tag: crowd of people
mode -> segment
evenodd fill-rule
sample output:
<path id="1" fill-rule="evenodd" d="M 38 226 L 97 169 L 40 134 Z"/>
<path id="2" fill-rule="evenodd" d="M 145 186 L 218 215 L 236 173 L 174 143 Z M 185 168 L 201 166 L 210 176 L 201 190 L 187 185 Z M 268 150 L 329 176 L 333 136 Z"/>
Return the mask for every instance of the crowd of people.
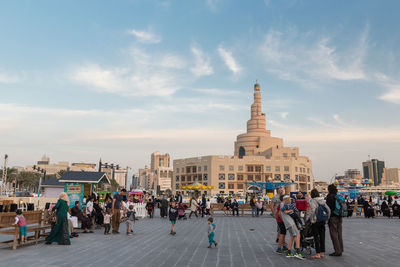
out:
<path id="1" fill-rule="evenodd" d="M 251 208 L 252 217 L 262 216 L 268 208 L 272 211 L 271 215 L 275 218 L 277 226 L 276 235 L 277 248 L 276 253 L 283 254 L 287 257 L 293 257 L 304 259 L 302 251 L 306 246 L 316 248 L 312 259 L 323 259 L 325 255 L 325 233 L 327 224 L 334 250 L 329 256 L 341 256 L 344 251 L 342 233 L 342 219 L 348 216 L 354 208 L 355 203 L 338 195 L 338 191 L 335 185 L 328 185 L 328 193 L 326 197 L 321 196 L 317 189 L 312 189 L 310 196 L 303 196 L 300 191 L 294 198 L 284 194 L 284 188 L 278 188 L 275 195 L 270 199 L 263 199 L 254 195 L 249 196 L 248 201 Z M 95 194 L 86 198 L 85 209 L 81 209 L 81 204 L 78 200 L 70 210 L 68 197 L 66 193 L 61 193 L 55 206 L 50 208 L 48 219 L 52 226 L 51 232 L 46 239 L 46 244 L 57 243 L 63 245 L 71 245 L 70 239 L 79 236 L 73 226 L 72 217 L 76 217 L 81 223 L 82 233 L 93 233 L 94 228 L 104 228 L 104 234 L 119 234 L 121 220 L 126 220 L 126 235 L 132 235 L 137 213 L 136 206 L 137 200 L 127 196 L 125 188 L 112 196 L 107 195 L 103 204 L 99 204 L 99 200 Z M 148 198 L 145 205 L 149 219 L 154 218 L 155 209 L 160 208 L 160 218 L 168 218 L 171 224 L 170 235 L 176 235 L 175 226 L 178 220 L 187 219 L 185 209 L 189 209 L 189 220 L 193 215 L 197 218 L 207 216 L 209 248 L 216 247 L 218 243 L 214 239 L 216 226 L 211 215 L 211 200 L 204 195 L 198 197 L 192 196 L 188 203 L 183 203 L 183 197 L 179 192 L 176 196 L 162 197 L 158 199 L 153 196 Z M 396 200 L 390 197 L 381 199 L 380 210 L 383 216 L 399 216 L 399 205 Z M 224 215 L 238 216 L 239 205 L 236 199 L 219 197 L 217 201 L 224 204 Z M 365 217 L 374 217 L 379 213 L 373 206 L 373 202 L 371 198 L 358 197 L 357 203 L 362 205 Z M 26 236 L 26 224 L 22 213 L 19 209 L 14 223 L 20 227 L 22 242 Z M 311 236 L 312 246 L 309 240 Z"/>

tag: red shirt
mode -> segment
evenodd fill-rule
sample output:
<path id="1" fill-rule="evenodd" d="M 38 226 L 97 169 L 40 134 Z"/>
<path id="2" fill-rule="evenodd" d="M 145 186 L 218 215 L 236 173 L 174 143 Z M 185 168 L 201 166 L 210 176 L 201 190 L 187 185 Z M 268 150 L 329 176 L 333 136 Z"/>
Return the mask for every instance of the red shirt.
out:
<path id="1" fill-rule="evenodd" d="M 277 207 L 277 215 L 276 219 L 278 223 L 281 222 L 283 222 L 282 217 L 281 219 L 280 212 L 281 212 L 280 209 L 280 203 Z"/>

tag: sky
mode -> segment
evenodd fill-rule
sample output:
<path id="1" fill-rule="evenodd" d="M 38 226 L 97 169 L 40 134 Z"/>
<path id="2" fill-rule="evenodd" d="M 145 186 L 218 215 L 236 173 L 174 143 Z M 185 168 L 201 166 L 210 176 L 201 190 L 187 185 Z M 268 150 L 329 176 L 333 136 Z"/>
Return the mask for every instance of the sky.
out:
<path id="1" fill-rule="evenodd" d="M 384 160 L 388 167 L 400 167 L 400 64 L 399 1 L 375 1 L 263 0 L 245 1 L 234 0 L 178 1 L 149 0 L 103 1 L 26 1 L 1 1 L 0 7 L 0 155 L 9 154 L 9 165 L 23 166 L 33 164 L 45 153 L 52 161 L 87 162 L 109 162 L 131 167 L 133 172 L 150 163 L 150 154 L 155 151 L 168 152 L 173 159 L 211 155 L 232 155 L 236 136 L 246 131 L 246 122 L 250 116 L 253 86 L 257 79 L 261 86 L 263 111 L 267 117 L 267 127 L 274 136 L 283 138 L 285 145 L 300 147 L 300 154 L 308 156 L 313 162 L 314 179 L 327 180 L 349 168 L 361 168 L 362 162 L 370 157 Z"/>

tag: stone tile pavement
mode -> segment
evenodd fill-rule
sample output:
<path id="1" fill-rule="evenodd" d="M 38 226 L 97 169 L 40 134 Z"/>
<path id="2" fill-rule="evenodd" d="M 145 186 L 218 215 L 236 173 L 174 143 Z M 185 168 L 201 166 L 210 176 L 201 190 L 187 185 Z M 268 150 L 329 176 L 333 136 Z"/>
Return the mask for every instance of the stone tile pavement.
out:
<path id="1" fill-rule="evenodd" d="M 257 218 L 247 217 L 233 217 L 215 216 L 216 240 L 220 242 L 218 248 L 208 250 L 207 227 L 207 218 L 178 221 L 176 227 L 177 236 L 169 236 L 170 224 L 168 220 L 159 218 L 139 220 L 135 225 L 133 237 L 124 235 L 125 225 L 121 225 L 121 235 L 103 236 L 103 230 L 95 230 L 95 234 L 82 234 L 77 238 L 72 239 L 72 246 L 47 245 L 43 243 L 19 248 L 15 251 L 7 248 L 0 249 L 0 266 L 174 266 L 192 266 L 196 267 L 205 266 L 293 266 L 400 266 L 400 219 L 376 219 L 354 218 L 344 220 L 344 236 L 345 254 L 339 258 L 333 258 L 328 256 L 323 260 L 286 258 L 273 252 L 275 248 L 276 226 L 274 219 L 266 216 Z M 333 252 L 328 230 L 326 242 L 327 253 Z"/>

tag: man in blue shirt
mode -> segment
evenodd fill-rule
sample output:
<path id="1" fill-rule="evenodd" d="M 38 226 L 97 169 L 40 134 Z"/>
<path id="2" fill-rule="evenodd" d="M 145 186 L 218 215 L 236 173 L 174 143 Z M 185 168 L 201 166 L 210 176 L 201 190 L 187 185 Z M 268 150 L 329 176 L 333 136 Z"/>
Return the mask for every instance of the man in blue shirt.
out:
<path id="1" fill-rule="evenodd" d="M 114 194 L 112 205 L 112 225 L 113 229 L 112 233 L 115 234 L 119 234 L 120 220 L 121 216 L 120 214 L 121 206 L 123 209 L 122 200 L 123 202 L 123 197 L 126 193 L 126 190 L 122 188 L 118 194 Z"/>

